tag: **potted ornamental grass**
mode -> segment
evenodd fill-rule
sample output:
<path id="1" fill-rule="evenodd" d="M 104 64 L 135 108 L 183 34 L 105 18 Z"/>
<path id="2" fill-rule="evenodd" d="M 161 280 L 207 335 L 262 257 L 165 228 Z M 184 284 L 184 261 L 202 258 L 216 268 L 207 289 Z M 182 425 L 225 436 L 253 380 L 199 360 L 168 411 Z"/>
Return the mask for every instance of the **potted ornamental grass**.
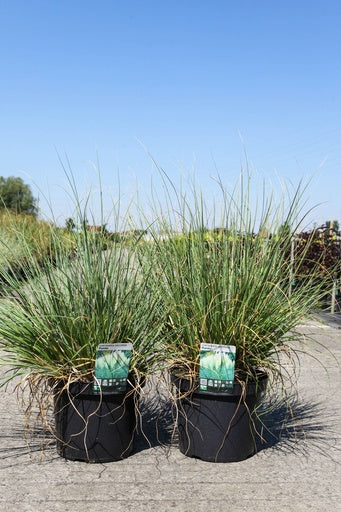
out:
<path id="1" fill-rule="evenodd" d="M 13 381 L 17 387 L 29 392 L 29 400 L 36 398 L 40 415 L 46 418 L 49 406 L 54 405 L 54 429 L 58 453 L 67 459 L 100 462 L 122 459 L 131 453 L 136 423 L 136 414 L 141 387 L 157 366 L 159 332 L 161 327 L 158 298 L 151 294 L 147 278 L 142 278 L 134 255 L 137 238 L 118 242 L 111 242 L 105 230 L 92 229 L 87 219 L 91 214 L 79 203 L 76 209 L 72 249 L 64 241 L 63 230 L 53 228 L 51 242 L 54 258 L 36 258 L 39 247 L 33 252 L 30 245 L 25 244 L 24 233 L 17 232 L 18 240 L 22 234 L 21 252 L 25 252 L 25 264 L 20 276 L 11 271 L 11 264 L 0 266 L 0 276 L 6 284 L 0 303 L 0 356 L 3 367 L 1 378 L 2 384 Z M 96 377 L 95 368 L 103 372 L 103 358 L 109 349 L 109 356 L 117 361 L 110 350 L 118 344 L 129 344 L 128 377 L 116 388 L 117 380 L 100 380 Z M 109 221 L 117 231 L 128 230 L 127 221 L 120 222 L 117 210 Z M 99 344 L 103 344 L 101 358 L 97 359 Z"/>
<path id="2" fill-rule="evenodd" d="M 306 187 L 302 184 L 290 194 L 290 190 L 275 194 L 264 188 L 260 197 L 252 197 L 253 183 L 251 176 L 241 177 L 234 189 L 230 193 L 219 180 L 217 184 L 221 200 L 207 203 L 199 189 L 192 187 L 190 195 L 182 189 L 178 190 L 168 177 L 164 176 L 165 200 L 152 203 L 159 222 L 153 225 L 153 243 L 148 244 L 149 255 L 146 261 L 155 260 L 151 268 L 154 293 L 161 301 L 166 319 L 163 334 L 163 351 L 170 370 L 179 436 L 180 450 L 187 455 L 209 461 L 225 462 L 242 460 L 254 454 L 259 426 L 258 411 L 266 389 L 278 384 L 285 390 L 295 374 L 288 371 L 297 361 L 294 351 L 303 350 L 307 339 L 294 328 L 318 305 L 323 293 L 323 282 L 316 282 L 314 269 L 300 279 L 300 287 L 292 288 L 292 262 L 290 252 L 292 238 L 306 217 L 301 204 Z M 295 272 L 299 274 L 310 241 L 295 262 Z"/>

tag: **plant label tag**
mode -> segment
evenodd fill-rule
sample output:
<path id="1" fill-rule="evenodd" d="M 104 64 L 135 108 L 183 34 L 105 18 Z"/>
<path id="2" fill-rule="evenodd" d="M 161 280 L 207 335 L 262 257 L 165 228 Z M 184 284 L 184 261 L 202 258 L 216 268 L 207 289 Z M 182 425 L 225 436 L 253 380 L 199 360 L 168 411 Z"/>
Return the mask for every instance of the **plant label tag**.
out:
<path id="1" fill-rule="evenodd" d="M 200 348 L 199 388 L 204 391 L 223 392 L 233 388 L 236 353 L 236 347 L 232 345 L 222 345 L 201 343 Z"/>
<path id="2" fill-rule="evenodd" d="M 93 390 L 103 393 L 114 392 L 122 392 L 126 391 L 132 348 L 132 343 L 116 343 L 114 344 L 99 344 L 97 351 L 96 358 L 94 376 L 95 374 L 95 380 L 93 384 Z"/>

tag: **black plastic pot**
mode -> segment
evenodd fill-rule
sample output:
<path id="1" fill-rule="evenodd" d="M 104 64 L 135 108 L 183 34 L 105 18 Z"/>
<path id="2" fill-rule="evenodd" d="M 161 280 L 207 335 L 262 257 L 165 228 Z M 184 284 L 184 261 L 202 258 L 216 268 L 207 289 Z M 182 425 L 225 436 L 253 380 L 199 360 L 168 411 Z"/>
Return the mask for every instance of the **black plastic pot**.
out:
<path id="1" fill-rule="evenodd" d="M 77 382 L 71 384 L 67 390 L 55 389 L 55 421 L 57 441 L 57 452 L 63 457 L 70 460 L 77 460 L 91 462 L 107 462 L 120 460 L 127 457 L 131 453 L 132 449 L 136 424 L 135 406 L 136 392 L 131 388 L 127 393 L 107 394 L 100 395 L 92 390 L 92 383 L 83 383 Z"/>
<path id="2" fill-rule="evenodd" d="M 235 383 L 231 390 L 217 393 L 202 391 L 197 388 L 193 391 L 190 390 L 190 381 L 173 376 L 172 380 L 177 389 L 177 396 L 179 444 L 180 451 L 185 455 L 212 462 L 234 462 L 243 460 L 253 455 L 256 450 L 257 421 L 255 410 L 266 388 L 268 377 L 264 374 L 257 383 L 248 383 L 243 394 L 241 385 Z"/>

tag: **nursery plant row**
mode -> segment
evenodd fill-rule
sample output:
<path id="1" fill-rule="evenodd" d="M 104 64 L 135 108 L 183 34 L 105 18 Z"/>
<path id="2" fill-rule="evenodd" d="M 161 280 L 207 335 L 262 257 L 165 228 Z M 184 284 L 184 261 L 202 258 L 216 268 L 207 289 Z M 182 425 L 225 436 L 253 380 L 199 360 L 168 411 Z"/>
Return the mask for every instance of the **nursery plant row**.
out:
<path id="1" fill-rule="evenodd" d="M 206 203 L 199 189 L 193 188 L 189 194 L 178 188 L 164 176 L 164 199 L 157 193 L 147 215 L 141 208 L 139 225 L 146 226 L 147 234 L 134 228 L 129 211 L 122 218 L 120 208 L 110 220 L 120 233 L 134 233 L 127 242 L 108 240 L 107 230 L 90 228 L 87 221 L 89 213 L 75 195 L 75 227 L 65 231 L 46 223 L 48 244 L 35 237 L 35 250 L 27 239 L 27 223 L 13 228 L 21 253 L 22 273 L 13 271 L 12 250 L 3 253 L 0 278 L 7 288 L 0 302 L 0 336 L 1 362 L 6 368 L 1 383 L 13 380 L 31 394 L 30 406 L 37 400 L 40 417 L 45 420 L 52 405 L 55 420 L 51 428 L 55 434 L 59 454 L 69 459 L 106 462 L 118 460 L 132 454 L 141 391 L 154 373 L 163 374 L 175 409 L 174 426 L 178 429 L 180 450 L 186 455 L 214 462 L 240 461 L 254 454 L 264 415 L 260 410 L 265 394 L 285 393 L 295 382 L 296 351 L 309 350 L 309 341 L 296 327 L 319 307 L 339 263 L 311 257 L 319 243 L 314 234 L 299 238 L 296 233 L 305 216 L 301 204 L 306 189 L 301 183 L 292 195 L 275 201 L 270 190 L 263 189 L 263 196 L 255 203 L 252 197 L 252 179 L 248 176 L 230 192 L 221 182 L 217 184 L 221 199 L 213 208 Z M 119 346 L 124 352 L 124 373 L 105 374 L 106 365 L 117 366 Z M 259 211 L 253 212 L 252 204 L 262 205 Z M 298 275 L 300 279 L 297 287 L 292 284 Z"/>

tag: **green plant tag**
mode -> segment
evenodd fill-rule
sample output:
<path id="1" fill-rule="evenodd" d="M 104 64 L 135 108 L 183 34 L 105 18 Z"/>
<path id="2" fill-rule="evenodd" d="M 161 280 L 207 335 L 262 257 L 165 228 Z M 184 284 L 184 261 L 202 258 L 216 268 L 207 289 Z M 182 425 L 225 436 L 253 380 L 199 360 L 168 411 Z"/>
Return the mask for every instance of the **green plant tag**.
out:
<path id="1" fill-rule="evenodd" d="M 96 358 L 94 376 L 95 374 L 95 380 L 93 384 L 93 390 L 104 393 L 107 392 L 125 392 L 127 385 L 127 379 L 129 370 L 132 347 L 132 343 L 118 343 L 116 344 L 99 344 L 97 351 Z"/>
<path id="2" fill-rule="evenodd" d="M 232 345 L 222 345 L 201 343 L 200 348 L 200 368 L 199 375 L 200 389 L 206 391 L 223 392 L 233 388 L 236 351 L 236 347 Z"/>

